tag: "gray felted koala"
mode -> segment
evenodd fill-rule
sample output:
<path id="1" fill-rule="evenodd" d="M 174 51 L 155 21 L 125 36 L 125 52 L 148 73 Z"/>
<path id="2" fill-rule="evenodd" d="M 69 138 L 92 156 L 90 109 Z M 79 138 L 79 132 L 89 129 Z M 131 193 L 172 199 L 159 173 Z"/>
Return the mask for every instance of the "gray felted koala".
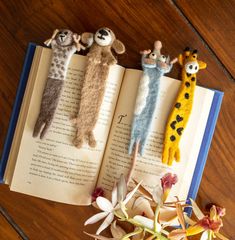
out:
<path id="1" fill-rule="evenodd" d="M 66 75 L 67 69 L 72 56 L 76 51 L 79 51 L 85 48 L 79 43 L 80 39 L 80 36 L 67 29 L 63 29 L 61 30 L 55 30 L 51 38 L 44 43 L 48 46 L 51 45 L 52 51 L 52 58 L 48 76 L 45 88 L 42 97 L 40 111 L 37 120 L 35 124 L 33 133 L 33 137 L 37 137 L 40 132 L 40 140 L 44 137 L 52 122 L 59 100 Z"/>

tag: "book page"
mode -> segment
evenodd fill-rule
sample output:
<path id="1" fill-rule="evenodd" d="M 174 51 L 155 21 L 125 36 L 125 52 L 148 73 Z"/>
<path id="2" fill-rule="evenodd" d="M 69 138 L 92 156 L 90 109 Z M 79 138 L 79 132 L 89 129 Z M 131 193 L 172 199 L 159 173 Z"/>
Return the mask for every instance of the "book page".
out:
<path id="1" fill-rule="evenodd" d="M 80 94 L 86 61 L 86 57 L 78 55 L 74 55 L 70 63 L 62 93 L 55 115 L 53 122 L 46 137 L 42 140 L 32 137 L 33 129 L 39 112 L 42 95 L 47 77 L 51 56 L 51 49 L 43 48 L 40 62 L 31 99 L 17 158 L 16 165 L 10 188 L 12 190 L 47 199 L 71 204 L 82 205 L 88 205 L 91 201 L 91 194 L 95 187 L 100 167 L 116 104 L 124 72 L 124 68 L 117 65 L 111 67 L 107 82 L 105 94 L 101 108 L 99 118 L 94 131 L 97 142 L 96 148 L 92 149 L 86 144 L 80 150 L 73 146 L 72 141 L 75 135 L 75 128 L 69 120 L 77 114 Z"/>
<path id="2" fill-rule="evenodd" d="M 188 124 L 180 141 L 181 159 L 181 163 L 176 163 L 170 168 L 161 163 L 161 159 L 165 126 L 168 117 L 180 86 L 180 81 L 167 77 L 162 77 L 160 84 L 159 95 L 158 100 L 150 133 L 145 147 L 145 151 L 142 157 L 138 155 L 133 177 L 138 181 L 143 180 L 143 185 L 150 191 L 158 184 L 160 184 L 160 179 L 163 174 L 169 171 L 176 173 L 179 179 L 177 183 L 171 192 L 171 198 L 177 195 L 182 199 L 186 199 L 191 182 L 200 148 L 214 94 L 213 91 L 200 87 L 196 87 L 195 95 L 195 99 L 192 112 Z M 118 179 L 122 173 L 126 176 L 130 167 L 131 161 L 131 157 L 127 154 L 128 150 L 128 146 L 130 139 L 131 125 L 135 103 L 136 96 L 142 71 L 127 69 L 124 78 L 120 94 L 111 129 L 97 186 L 104 188 L 108 192 L 112 189 L 114 180 Z"/>

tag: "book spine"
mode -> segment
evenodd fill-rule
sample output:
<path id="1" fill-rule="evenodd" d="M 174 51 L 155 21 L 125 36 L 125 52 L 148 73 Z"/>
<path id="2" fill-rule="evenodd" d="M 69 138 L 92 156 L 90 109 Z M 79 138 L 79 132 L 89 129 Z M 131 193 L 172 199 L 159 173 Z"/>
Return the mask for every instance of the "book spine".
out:
<path id="1" fill-rule="evenodd" d="M 34 54 L 36 48 L 36 44 L 32 43 L 29 43 L 26 54 L 23 67 L 23 70 L 21 74 L 19 84 L 17 90 L 16 96 L 12 112 L 7 133 L 4 146 L 0 163 L 0 183 L 3 183 L 3 179 L 8 159 L 10 150 L 12 143 L 17 122 L 21 106 L 26 87 L 31 66 Z"/>

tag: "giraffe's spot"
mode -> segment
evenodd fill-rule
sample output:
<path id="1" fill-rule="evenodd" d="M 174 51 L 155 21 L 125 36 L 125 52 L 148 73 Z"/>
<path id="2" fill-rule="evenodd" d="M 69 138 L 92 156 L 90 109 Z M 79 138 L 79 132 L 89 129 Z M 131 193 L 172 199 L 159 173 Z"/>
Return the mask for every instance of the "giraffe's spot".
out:
<path id="1" fill-rule="evenodd" d="M 56 67 L 59 68 L 60 68 L 60 64 L 56 64 Z"/>
<path id="2" fill-rule="evenodd" d="M 179 127 L 181 128 L 177 128 L 177 130 L 176 130 L 179 136 L 180 135 L 181 136 L 182 135 L 183 127 Z"/>
<path id="3" fill-rule="evenodd" d="M 54 67 L 54 63 L 51 63 L 51 66 Z"/>
<path id="4" fill-rule="evenodd" d="M 181 122 L 183 119 L 184 118 L 179 115 L 177 115 L 176 118 L 177 122 Z"/>
<path id="5" fill-rule="evenodd" d="M 171 141 L 175 141 L 176 137 L 173 135 L 171 135 L 170 138 Z"/>
<path id="6" fill-rule="evenodd" d="M 173 121 L 170 125 L 172 129 L 175 129 L 176 128 L 175 125 L 177 122 L 175 121 Z"/>
<path id="7" fill-rule="evenodd" d="M 177 102 L 175 105 L 175 108 L 179 108 L 178 109 L 181 107 L 181 103 Z"/>
<path id="8" fill-rule="evenodd" d="M 195 81 L 195 77 L 193 77 L 192 76 L 191 81 Z"/>
<path id="9" fill-rule="evenodd" d="M 189 99 L 189 93 L 185 93 L 184 97 L 186 98 L 184 99 Z"/>
<path id="10" fill-rule="evenodd" d="M 187 81 L 186 80 L 185 85 L 186 87 L 190 87 L 190 83 Z"/>
<path id="11" fill-rule="evenodd" d="M 190 77 L 192 75 L 189 73 L 187 73 L 187 77 Z"/>

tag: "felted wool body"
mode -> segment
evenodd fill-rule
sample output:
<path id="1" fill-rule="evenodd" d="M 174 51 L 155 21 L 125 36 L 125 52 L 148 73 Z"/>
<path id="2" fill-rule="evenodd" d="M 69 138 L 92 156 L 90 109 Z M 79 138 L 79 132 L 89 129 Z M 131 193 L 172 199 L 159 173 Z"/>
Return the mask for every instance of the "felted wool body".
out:
<path id="1" fill-rule="evenodd" d="M 159 90 L 160 80 L 163 75 L 171 70 L 172 64 L 166 69 L 161 68 L 158 64 L 153 65 L 145 64 L 144 61 L 146 54 L 142 60 L 143 75 L 140 80 L 136 101 L 134 115 L 132 123 L 131 136 L 128 152 L 130 154 L 132 154 L 134 146 L 139 142 L 139 147 L 138 152 L 139 150 L 140 155 L 143 155 L 144 149 L 146 142 L 151 126 L 152 121 L 154 116 L 154 112 L 156 107 L 158 95 Z"/>
<path id="2" fill-rule="evenodd" d="M 41 103 L 40 110 L 34 129 L 33 133 L 33 137 L 37 137 L 40 132 L 40 139 L 43 139 L 52 122 L 59 100 L 62 90 L 67 71 L 68 65 L 70 61 L 72 56 L 76 51 L 77 49 L 75 45 L 73 45 L 72 35 L 71 31 L 67 30 L 71 37 L 71 44 L 67 46 L 63 46 L 59 44 L 57 40 L 52 40 L 51 44 L 52 50 L 52 55 L 51 62 L 49 70 L 48 78 L 44 90 Z"/>
<path id="3" fill-rule="evenodd" d="M 79 107 L 78 114 L 76 119 L 77 131 L 76 136 L 74 140 L 74 145 L 80 148 L 82 145 L 84 140 L 88 138 L 88 145 L 95 148 L 96 142 L 93 132 L 95 126 L 98 119 L 100 109 L 104 95 L 107 77 L 108 77 L 110 65 L 117 63 L 116 59 L 109 54 L 109 47 L 101 49 L 97 44 L 94 44 L 87 55 L 88 59 L 87 58 L 88 63 L 85 71 L 85 75 L 82 89 L 81 94 L 81 99 Z"/>
<path id="4" fill-rule="evenodd" d="M 206 64 L 204 62 L 197 60 L 197 50 L 193 51 L 192 54 L 187 47 L 183 55 L 180 54 L 179 58 L 179 63 L 182 67 L 182 80 L 180 88 L 176 99 L 174 103 L 166 125 L 165 136 L 163 144 L 162 162 L 171 166 L 175 159 L 178 163 L 180 160 L 180 152 L 179 145 L 182 134 L 187 125 L 193 106 L 195 87 L 196 89 L 196 75 L 199 70 L 206 68 Z"/>
<path id="5" fill-rule="evenodd" d="M 43 93 L 41 105 L 40 113 L 37 119 L 37 121 L 34 128 L 33 136 L 36 137 L 39 133 L 41 129 L 41 127 L 45 124 L 44 128 L 43 129 L 40 134 L 40 136 L 41 140 L 44 136 L 47 130 L 51 124 L 58 104 L 63 85 L 63 81 L 57 79 L 49 78 L 48 78 L 45 89 Z"/>

